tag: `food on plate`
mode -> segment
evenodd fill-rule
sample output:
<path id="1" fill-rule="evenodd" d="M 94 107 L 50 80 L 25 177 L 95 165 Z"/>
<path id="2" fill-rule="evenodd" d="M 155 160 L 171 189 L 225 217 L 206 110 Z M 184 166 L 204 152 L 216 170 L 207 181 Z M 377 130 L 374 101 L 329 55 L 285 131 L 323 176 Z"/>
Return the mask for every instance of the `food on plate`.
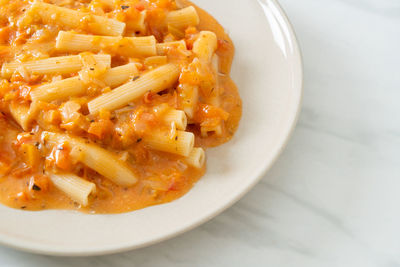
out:
<path id="1" fill-rule="evenodd" d="M 94 213 L 117 213 L 130 211 L 175 200 L 185 194 L 205 172 L 205 148 L 219 145 L 230 140 L 238 126 L 241 115 L 241 100 L 236 87 L 229 75 L 235 47 L 222 27 L 208 14 L 188 1 L 160 0 L 52 0 L 48 1 L 0 0 L 0 202 L 15 208 L 30 210 L 57 209 L 71 209 Z"/>

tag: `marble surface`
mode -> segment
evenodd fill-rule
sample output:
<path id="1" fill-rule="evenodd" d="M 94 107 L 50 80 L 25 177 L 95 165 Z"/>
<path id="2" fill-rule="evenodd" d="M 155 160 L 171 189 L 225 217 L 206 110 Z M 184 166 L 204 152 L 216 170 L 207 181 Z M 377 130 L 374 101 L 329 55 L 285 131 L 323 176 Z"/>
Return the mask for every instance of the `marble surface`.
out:
<path id="1" fill-rule="evenodd" d="M 233 207 L 203 226 L 176 238 L 151 247 L 117 255 L 83 258 L 63 258 L 34 255 L 0 247 L 0 266 L 160 266 L 258 266 L 291 267 L 336 266 L 367 267 L 372 266 L 393 267 L 400 266 L 400 73 L 400 1 L 393 0 L 280 0 L 296 30 L 304 56 L 305 78 L 304 104 L 299 123 L 287 148 L 279 160 L 258 186 Z"/>

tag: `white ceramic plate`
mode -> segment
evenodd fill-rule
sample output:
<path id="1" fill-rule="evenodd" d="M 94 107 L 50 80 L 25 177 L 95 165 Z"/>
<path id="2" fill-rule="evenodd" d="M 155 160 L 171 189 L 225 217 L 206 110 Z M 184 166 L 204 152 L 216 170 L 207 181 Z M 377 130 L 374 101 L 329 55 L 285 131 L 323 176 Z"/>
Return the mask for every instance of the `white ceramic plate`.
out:
<path id="1" fill-rule="evenodd" d="M 255 185 L 270 167 L 283 149 L 296 122 L 302 95 L 302 71 L 301 58 L 294 34 L 285 15 L 274 0 L 198 0 L 194 2 L 212 14 L 228 31 L 236 46 L 236 54 L 233 67 L 232 76 L 239 88 L 243 101 L 243 116 L 239 130 L 231 142 L 221 147 L 208 151 L 208 172 L 186 196 L 172 203 L 153 207 L 122 215 L 89 215 L 68 211 L 54 211 L 32 212 L 16 210 L 0 206 L 0 243 L 31 252 L 55 255 L 92 255 L 118 252 L 146 246 L 172 237 L 189 230 L 209 220 L 230 206 L 238 200 Z"/>

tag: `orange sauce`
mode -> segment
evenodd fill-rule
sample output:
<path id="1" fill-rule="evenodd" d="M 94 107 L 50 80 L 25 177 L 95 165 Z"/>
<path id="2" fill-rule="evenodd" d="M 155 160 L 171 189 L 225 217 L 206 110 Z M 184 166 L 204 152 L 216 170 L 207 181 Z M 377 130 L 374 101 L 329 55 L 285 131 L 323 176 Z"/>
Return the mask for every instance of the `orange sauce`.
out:
<path id="1" fill-rule="evenodd" d="M 29 92 L 42 83 L 47 77 L 32 77 L 27 81 L 15 74 L 9 81 L 0 81 L 0 202 L 13 208 L 31 210 L 56 209 L 78 210 L 89 213 L 119 213 L 132 211 L 154 205 L 170 202 L 186 194 L 205 173 L 205 169 L 198 170 L 185 164 L 181 156 L 150 150 L 131 129 L 122 131 L 124 136 L 116 138 L 116 128 L 127 126 L 121 122 L 129 115 L 117 115 L 112 112 L 101 114 L 92 121 L 85 120 L 85 104 L 80 112 L 84 113 L 74 123 L 63 126 L 59 103 L 42 103 L 41 112 L 29 131 L 23 131 L 12 117 L 9 108 L 10 103 L 30 104 Z M 132 187 L 118 186 L 82 164 L 68 162 L 68 143 L 61 151 L 42 143 L 40 136 L 45 126 L 47 130 L 62 131 L 74 136 L 84 137 L 123 158 L 141 179 Z M 215 32 L 218 38 L 218 48 L 216 52 L 220 59 L 220 67 L 219 83 L 223 91 L 221 95 L 221 108 L 230 115 L 225 122 L 221 136 L 211 135 L 201 138 L 199 125 L 189 125 L 188 130 L 196 134 L 195 146 L 204 148 L 218 146 L 230 140 L 237 128 L 241 117 L 242 106 L 238 90 L 229 75 L 234 53 L 234 45 L 220 24 L 205 11 L 195 6 L 200 18 L 200 23 L 197 30 L 209 30 Z M 13 14 L 17 19 L 29 6 L 29 2 L 24 0 L 9 1 L 0 0 L 3 4 L 0 8 L 0 64 L 14 60 L 27 61 L 42 53 L 44 57 L 66 55 L 52 49 L 59 27 L 39 27 L 35 33 L 21 30 L 10 24 L 5 14 Z M 48 179 L 43 170 L 49 166 L 73 172 L 96 184 L 98 190 L 90 199 L 90 204 L 86 207 L 81 206 L 55 187 Z M 176 95 L 172 92 L 164 92 L 163 94 L 149 95 L 134 103 L 136 112 L 141 105 L 145 111 L 160 103 L 167 103 L 172 106 L 176 106 Z M 165 0 L 149 1 L 133 1 L 138 11 L 149 5 L 155 7 L 149 12 L 153 21 L 162 20 L 162 9 L 176 9 L 174 1 Z M 101 1 L 93 1 L 90 9 L 96 12 L 104 12 L 106 16 L 115 16 L 123 20 L 130 19 L 137 15 L 136 11 L 132 13 L 112 12 L 101 6 Z M 86 1 L 76 1 L 67 7 L 84 10 L 89 9 Z M 126 58 L 113 56 L 113 67 L 129 62 Z M 143 125 L 148 131 L 159 122 L 150 116 L 151 123 Z M 161 38 L 163 34 L 155 27 L 148 31 Z M 185 6 L 194 5 L 188 1 L 181 1 Z M 76 101 L 85 103 L 85 97 Z M 49 1 L 56 4 L 62 1 Z M 62 76 L 66 78 L 75 74 Z M 99 93 L 94 89 L 93 95 Z M 27 54 L 25 49 L 31 49 Z M 95 11 L 102 8 L 103 11 Z"/>

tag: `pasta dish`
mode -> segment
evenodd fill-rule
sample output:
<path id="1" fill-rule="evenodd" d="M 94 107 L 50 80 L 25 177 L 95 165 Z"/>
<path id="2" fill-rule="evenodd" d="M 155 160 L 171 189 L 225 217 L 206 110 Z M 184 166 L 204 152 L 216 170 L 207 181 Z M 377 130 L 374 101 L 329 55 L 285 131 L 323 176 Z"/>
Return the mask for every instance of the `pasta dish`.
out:
<path id="1" fill-rule="evenodd" d="M 11 0 L 0 0 L 0 202 L 13 208 L 31 210 L 56 209 L 72 209 L 93 213 L 121 213 L 172 201 L 187 193 L 205 172 L 205 148 L 221 145 L 230 140 L 237 128 L 241 117 L 241 99 L 229 75 L 234 52 L 233 43 L 218 22 L 203 10 L 188 1 L 160 0 Z"/>

